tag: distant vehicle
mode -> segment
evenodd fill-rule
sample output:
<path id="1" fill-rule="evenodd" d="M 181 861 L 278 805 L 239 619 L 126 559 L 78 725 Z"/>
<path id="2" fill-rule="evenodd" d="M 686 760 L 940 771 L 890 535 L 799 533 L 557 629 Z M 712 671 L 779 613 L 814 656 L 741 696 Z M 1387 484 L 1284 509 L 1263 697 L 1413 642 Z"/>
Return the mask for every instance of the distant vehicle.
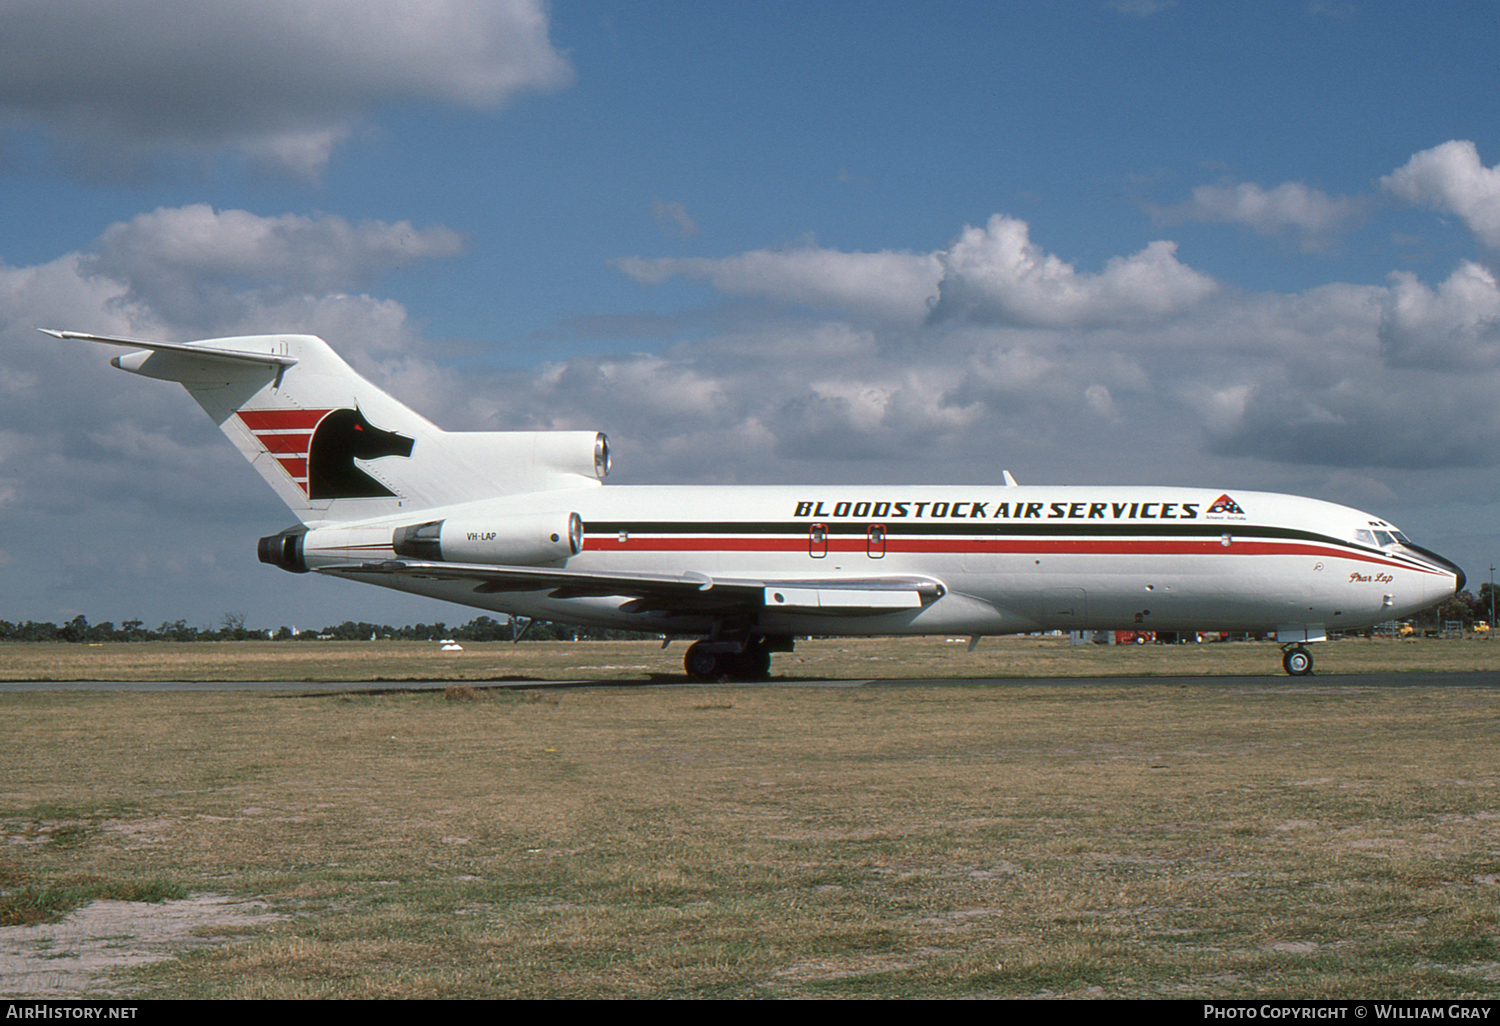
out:
<path id="1" fill-rule="evenodd" d="M 294 573 L 313 571 L 514 615 L 564 623 L 699 637 L 684 658 L 687 674 L 698 680 L 765 677 L 773 652 L 792 651 L 794 635 L 980 635 L 1074 630 L 1276 632 L 1288 674 L 1308 674 L 1314 663 L 1304 644 L 1430 607 L 1464 588 L 1463 571 L 1370 514 L 1322 501 L 1286 495 L 1198 488 L 1017 486 L 1012 479 L 985 486 L 600 487 L 611 463 L 607 437 L 594 431 L 448 433 L 360 377 L 320 339 L 306 335 L 261 335 L 172 344 L 49 330 L 51 336 L 130 348 L 110 362 L 120 370 L 181 383 L 297 516 L 300 523 L 259 540 L 259 559 Z"/>

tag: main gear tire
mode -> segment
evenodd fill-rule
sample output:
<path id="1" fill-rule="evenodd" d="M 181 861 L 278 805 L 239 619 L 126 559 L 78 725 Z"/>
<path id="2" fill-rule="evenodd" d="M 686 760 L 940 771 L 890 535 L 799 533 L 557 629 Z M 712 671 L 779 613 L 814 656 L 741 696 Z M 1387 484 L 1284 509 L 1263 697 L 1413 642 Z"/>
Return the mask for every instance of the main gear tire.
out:
<path id="1" fill-rule="evenodd" d="M 684 659 L 684 668 L 689 678 L 699 682 L 709 682 L 717 680 L 723 672 L 722 658 L 720 653 L 709 650 L 703 642 L 696 642 L 687 649 Z"/>

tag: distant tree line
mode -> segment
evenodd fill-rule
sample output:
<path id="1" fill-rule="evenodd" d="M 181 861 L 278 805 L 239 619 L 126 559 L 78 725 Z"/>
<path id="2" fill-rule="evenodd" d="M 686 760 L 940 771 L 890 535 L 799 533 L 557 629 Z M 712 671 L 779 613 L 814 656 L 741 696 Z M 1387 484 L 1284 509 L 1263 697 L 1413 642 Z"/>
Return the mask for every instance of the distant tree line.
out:
<path id="1" fill-rule="evenodd" d="M 109 621 L 91 625 L 83 614 L 61 625 L 49 622 L 0 620 L 0 642 L 51 642 L 84 643 L 168 641 L 178 642 L 264 640 L 287 641 L 350 640 L 461 641 L 510 641 L 520 634 L 523 641 L 574 640 L 617 640 L 656 637 L 638 632 L 575 627 L 538 621 L 527 628 L 524 622 L 502 622 L 485 615 L 455 627 L 443 623 L 396 626 L 350 621 L 316 630 L 296 630 L 284 625 L 276 630 L 247 630 L 243 613 L 225 613 L 216 626 L 193 627 L 181 619 L 151 629 L 140 620 L 127 620 L 118 625 Z"/>
<path id="2" fill-rule="evenodd" d="M 1477 595 L 1466 590 L 1443 602 L 1433 610 L 1413 618 L 1419 623 L 1430 616 L 1433 621 L 1462 621 L 1467 628 L 1475 623 L 1489 623 L 1491 614 L 1491 584 L 1486 581 L 1480 585 Z M 1495 609 L 1500 614 L 1500 594 L 1496 594 Z M 1500 584 L 1495 589 L 1500 593 Z"/>

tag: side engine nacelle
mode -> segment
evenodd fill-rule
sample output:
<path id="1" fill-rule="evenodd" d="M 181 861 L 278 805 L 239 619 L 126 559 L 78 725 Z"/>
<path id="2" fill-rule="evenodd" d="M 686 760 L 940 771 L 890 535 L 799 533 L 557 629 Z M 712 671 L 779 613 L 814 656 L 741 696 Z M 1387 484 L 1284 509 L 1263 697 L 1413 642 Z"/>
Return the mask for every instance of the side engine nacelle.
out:
<path id="1" fill-rule="evenodd" d="M 298 527 L 258 540 L 259 560 L 299 574 L 324 565 L 403 558 L 417 560 L 528 566 L 561 561 L 582 550 L 585 530 L 578 513 L 535 514 L 438 520 L 392 528 L 388 526 L 360 526 Z"/>
<path id="2" fill-rule="evenodd" d="M 550 513 L 520 516 L 475 517 L 439 520 L 398 528 L 393 533 L 392 546 L 397 556 L 420 560 L 507 565 L 534 565 L 562 560 L 582 550 L 584 537 L 583 523 L 577 513 Z"/>

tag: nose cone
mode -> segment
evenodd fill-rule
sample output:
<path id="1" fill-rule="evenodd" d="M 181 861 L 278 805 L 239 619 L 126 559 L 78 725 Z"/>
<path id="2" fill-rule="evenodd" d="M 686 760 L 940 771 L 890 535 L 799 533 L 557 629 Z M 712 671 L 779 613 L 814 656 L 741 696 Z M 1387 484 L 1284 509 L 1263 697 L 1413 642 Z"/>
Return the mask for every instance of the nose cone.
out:
<path id="1" fill-rule="evenodd" d="M 1413 545 L 1407 546 L 1427 559 L 1451 572 L 1454 576 L 1453 595 L 1464 590 L 1466 583 L 1466 575 L 1460 567 L 1451 561 L 1427 549 Z"/>

